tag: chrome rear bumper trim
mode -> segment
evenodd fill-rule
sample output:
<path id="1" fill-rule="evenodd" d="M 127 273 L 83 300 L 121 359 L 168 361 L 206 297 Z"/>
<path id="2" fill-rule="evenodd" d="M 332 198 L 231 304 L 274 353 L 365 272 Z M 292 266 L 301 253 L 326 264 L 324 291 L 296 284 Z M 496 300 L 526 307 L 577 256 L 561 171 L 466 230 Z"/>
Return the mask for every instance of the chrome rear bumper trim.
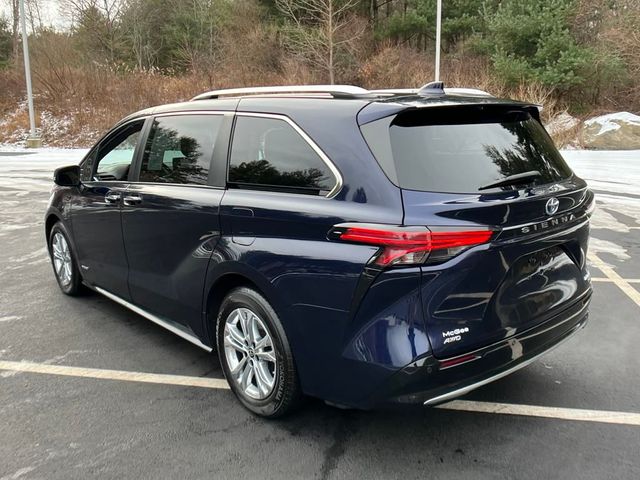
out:
<path id="1" fill-rule="evenodd" d="M 445 402 L 464 395 L 478 388 L 500 379 L 526 367 L 572 338 L 575 334 L 585 326 L 586 322 L 584 321 L 578 325 L 564 338 L 550 348 L 512 367 L 497 374 L 466 386 L 438 396 L 429 399 L 424 402 L 424 406 L 431 406 Z M 574 315 L 584 314 L 585 307 Z"/>

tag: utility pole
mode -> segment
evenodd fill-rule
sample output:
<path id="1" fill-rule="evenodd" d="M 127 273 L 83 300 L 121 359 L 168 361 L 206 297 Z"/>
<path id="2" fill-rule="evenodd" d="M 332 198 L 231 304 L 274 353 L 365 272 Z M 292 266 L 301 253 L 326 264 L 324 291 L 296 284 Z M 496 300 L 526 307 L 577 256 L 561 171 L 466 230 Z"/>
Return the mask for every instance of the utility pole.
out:
<path id="1" fill-rule="evenodd" d="M 435 66 L 435 81 L 440 81 L 440 61 L 441 39 L 441 27 L 442 5 L 442 0 L 437 0 L 437 12 L 436 35 L 436 43 Z"/>
<path id="2" fill-rule="evenodd" d="M 20 0 L 20 16 L 22 35 L 25 74 L 30 125 L 30 135 L 26 142 L 26 148 L 37 148 L 42 146 L 42 140 L 37 134 L 35 124 L 35 116 L 33 102 L 33 97 L 31 79 L 28 44 L 28 38 L 26 26 L 26 20 L 24 2 L 26 0 Z"/>

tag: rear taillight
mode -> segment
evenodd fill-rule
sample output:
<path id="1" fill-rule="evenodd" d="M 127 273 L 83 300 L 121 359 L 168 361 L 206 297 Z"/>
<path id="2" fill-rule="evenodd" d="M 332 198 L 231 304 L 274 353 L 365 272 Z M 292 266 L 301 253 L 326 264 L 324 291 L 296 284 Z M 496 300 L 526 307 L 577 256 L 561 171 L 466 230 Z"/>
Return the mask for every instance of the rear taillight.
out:
<path id="1" fill-rule="evenodd" d="M 340 224 L 333 227 L 329 234 L 329 238 L 381 247 L 377 253 L 370 262 L 382 267 L 396 265 L 412 265 L 425 263 L 427 259 L 431 262 L 441 262 L 453 257 L 470 247 L 489 242 L 493 234 L 491 230 L 480 228 L 432 227 L 431 229 L 426 227 L 412 226 L 407 227 L 375 224 Z"/>

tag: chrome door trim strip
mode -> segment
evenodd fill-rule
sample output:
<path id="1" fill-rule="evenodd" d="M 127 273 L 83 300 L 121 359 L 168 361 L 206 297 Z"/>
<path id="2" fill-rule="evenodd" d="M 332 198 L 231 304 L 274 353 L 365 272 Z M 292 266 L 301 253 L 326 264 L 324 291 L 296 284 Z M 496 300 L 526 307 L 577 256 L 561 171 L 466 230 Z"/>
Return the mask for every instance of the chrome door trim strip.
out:
<path id="1" fill-rule="evenodd" d="M 129 302 L 97 286 L 93 286 L 92 288 L 101 294 L 121 305 L 155 323 L 208 352 L 212 352 L 212 349 L 204 344 L 196 337 L 172 325 L 164 320 Z"/>

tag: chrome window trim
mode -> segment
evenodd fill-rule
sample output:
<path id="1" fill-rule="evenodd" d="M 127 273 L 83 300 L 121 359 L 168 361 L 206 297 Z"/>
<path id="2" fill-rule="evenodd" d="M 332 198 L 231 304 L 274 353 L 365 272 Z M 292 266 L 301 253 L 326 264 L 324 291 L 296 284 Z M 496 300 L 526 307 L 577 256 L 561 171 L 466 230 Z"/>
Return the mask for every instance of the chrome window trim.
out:
<path id="1" fill-rule="evenodd" d="M 343 178 L 339 170 L 322 150 L 304 130 L 295 123 L 292 119 L 285 115 L 279 114 L 248 112 L 236 112 L 236 116 L 263 118 L 270 118 L 284 121 L 290 125 L 308 144 L 326 165 L 334 176 L 336 181 L 334 186 L 324 198 L 330 199 L 336 196 L 338 192 L 342 189 L 343 183 Z M 231 143 L 231 148 L 229 152 L 229 159 L 233 145 L 233 139 Z M 268 190 L 271 191 L 278 191 L 276 190 Z"/>
<path id="2" fill-rule="evenodd" d="M 132 181 L 127 183 L 133 186 L 138 185 L 144 185 L 163 186 L 182 187 L 201 188 L 219 190 L 224 190 L 224 188 L 210 185 L 199 184 L 187 183 L 174 183 L 152 182 L 140 182 L 138 181 L 134 182 Z"/>
<path id="3" fill-rule="evenodd" d="M 288 116 L 281 114 L 250 112 L 240 112 L 229 110 L 193 110 L 183 111 L 164 112 L 156 114 L 152 113 L 143 117 L 137 117 L 121 124 L 117 128 L 121 127 L 131 122 L 162 117 L 190 115 L 218 115 L 239 116 L 263 118 L 270 118 L 284 121 L 290 125 L 316 153 L 329 169 L 335 178 L 336 182 L 333 188 L 323 198 L 331 199 L 336 196 L 341 189 L 344 183 L 341 172 L 309 135 Z M 189 184 L 181 184 L 154 182 L 137 182 L 126 182 L 135 185 L 162 185 L 195 187 L 221 189 L 220 187 L 215 187 L 207 185 Z M 109 182 L 117 182 L 115 181 L 93 180 L 90 181 Z M 101 141 L 111 133 L 110 130 Z M 274 189 L 269 191 L 281 193 Z M 112 131 L 116 130 L 115 126 Z M 231 149 L 233 144 L 232 140 Z"/>
<path id="4" fill-rule="evenodd" d="M 143 125 L 140 131 L 142 137 L 144 134 L 146 121 L 153 116 L 151 115 L 142 115 L 144 116 L 135 117 L 119 123 L 114 126 L 100 138 L 79 163 L 80 166 L 94 151 L 98 154 L 102 143 L 119 130 L 132 123 L 142 121 Z M 92 174 L 91 179 L 83 182 L 84 183 L 117 183 L 115 182 L 124 183 L 132 183 L 127 180 L 102 180 L 95 177 L 99 161 L 96 164 L 92 165 Z M 136 160 L 136 156 L 138 145 L 134 151 L 134 156 L 129 167 L 133 166 Z"/>
<path id="5" fill-rule="evenodd" d="M 153 118 L 171 116 L 194 115 L 221 115 L 230 114 L 232 115 L 236 113 L 231 110 L 180 110 L 182 111 L 169 112 L 165 112 L 149 115 Z"/>
<path id="6" fill-rule="evenodd" d="M 185 111 L 165 112 L 157 114 L 152 114 L 148 116 L 152 121 L 151 129 L 153 126 L 153 122 L 156 118 L 163 117 L 167 117 L 191 115 L 203 115 L 220 116 L 229 115 L 233 116 L 235 113 L 234 111 L 212 110 L 198 110 L 196 111 Z M 204 184 L 186 183 L 174 183 L 129 181 L 129 185 L 155 185 L 153 186 L 161 185 L 179 187 L 189 187 L 208 188 L 218 190 L 224 190 L 224 188 Z M 148 135 L 145 139 L 145 146 L 148 139 Z M 144 156 L 144 147 L 141 154 Z"/>

